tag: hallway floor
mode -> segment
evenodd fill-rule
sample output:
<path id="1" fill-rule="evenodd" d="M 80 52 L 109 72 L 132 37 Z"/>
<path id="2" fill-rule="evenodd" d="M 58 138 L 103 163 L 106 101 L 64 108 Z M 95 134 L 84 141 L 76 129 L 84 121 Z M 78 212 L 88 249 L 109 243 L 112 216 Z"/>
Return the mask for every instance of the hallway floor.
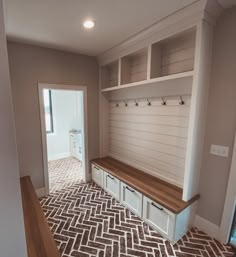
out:
<path id="1" fill-rule="evenodd" d="M 53 193 L 57 191 L 68 187 L 78 183 L 83 183 L 82 164 L 78 159 L 71 157 L 68 158 L 66 158 L 50 161 L 48 162 L 49 182 L 49 189 L 50 193 Z"/>
<path id="2" fill-rule="evenodd" d="M 184 257 L 217 257 L 222 256 L 229 257 L 234 255 L 231 247 L 222 244 L 195 228 L 192 228 L 183 238 L 173 245 L 141 220 L 94 183 L 84 183 L 82 184 L 75 184 L 66 188 L 59 190 L 40 200 L 43 209 L 46 216 L 54 237 L 63 257 L 70 257 L 74 256 L 85 257 L 92 257 L 96 256 L 103 257 L 129 257 L 135 256 L 148 257 L 165 257 L 169 256 Z"/>

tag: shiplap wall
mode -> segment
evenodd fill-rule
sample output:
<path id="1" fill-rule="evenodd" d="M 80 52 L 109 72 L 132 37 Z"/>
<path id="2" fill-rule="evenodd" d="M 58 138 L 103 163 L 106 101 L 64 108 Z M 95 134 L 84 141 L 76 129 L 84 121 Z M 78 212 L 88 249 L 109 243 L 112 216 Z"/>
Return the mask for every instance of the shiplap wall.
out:
<path id="1" fill-rule="evenodd" d="M 125 84 L 139 81 L 148 79 L 147 78 L 147 68 L 148 56 L 147 49 L 142 49 L 142 50 L 136 53 L 126 57 L 122 58 L 122 63 L 121 67 L 122 71 L 122 78 L 121 80 L 122 84 Z"/>
<path id="2" fill-rule="evenodd" d="M 116 62 L 114 62 L 106 66 L 102 67 L 102 88 L 113 87 L 118 85 L 118 61 Z"/>
<path id="3" fill-rule="evenodd" d="M 113 64 L 109 66 L 108 71 L 109 69 L 109 86 L 112 87 L 117 86 L 118 84 L 118 62 L 117 62 L 113 63 Z"/>
<path id="4" fill-rule="evenodd" d="M 131 76 L 130 82 L 134 82 L 143 80 L 147 79 L 147 51 L 145 51 L 140 54 L 136 56 L 134 56 L 131 60 L 131 66 L 130 70 Z"/>
<path id="5" fill-rule="evenodd" d="M 190 33 L 192 34 L 187 34 L 186 36 L 171 40 L 162 46 L 162 65 L 161 70 L 162 76 L 187 71 L 193 70 L 194 65 L 195 43 L 195 33 Z"/>
<path id="6" fill-rule="evenodd" d="M 157 43 L 152 46 L 152 59 L 151 76 L 152 78 L 169 75 L 187 71 L 190 71 L 194 69 L 195 42 L 195 32 L 190 31 L 190 32 L 184 34 L 177 37 L 174 37 Z"/>
<path id="7" fill-rule="evenodd" d="M 187 139 L 190 104 L 191 99 L 190 96 L 183 96 L 184 105 L 179 104 L 179 97 L 171 97 L 165 98 L 166 105 L 161 105 L 162 99 L 151 99 L 151 106 L 147 106 L 147 99 L 138 100 L 138 106 L 136 106 L 134 100 L 129 100 L 127 107 L 124 102 L 110 102 L 109 117 L 109 155 L 113 157 L 121 160 L 139 168 L 153 175 L 177 185 L 181 187 L 183 186 L 184 171 Z M 119 107 L 115 106 L 118 103 Z"/>

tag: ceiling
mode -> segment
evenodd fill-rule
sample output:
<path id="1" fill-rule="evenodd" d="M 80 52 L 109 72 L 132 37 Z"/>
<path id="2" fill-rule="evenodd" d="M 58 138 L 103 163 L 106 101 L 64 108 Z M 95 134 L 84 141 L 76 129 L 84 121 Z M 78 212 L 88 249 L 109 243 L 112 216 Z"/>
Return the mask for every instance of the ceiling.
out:
<path id="1" fill-rule="evenodd" d="M 196 1 L 197 0 L 5 0 L 5 20 L 8 39 L 33 44 L 64 50 L 86 54 L 95 56 L 111 48 L 144 29 L 158 21 Z M 94 29 L 90 31 L 86 30 L 82 27 L 82 21 L 88 17 L 95 19 L 96 25 Z"/>

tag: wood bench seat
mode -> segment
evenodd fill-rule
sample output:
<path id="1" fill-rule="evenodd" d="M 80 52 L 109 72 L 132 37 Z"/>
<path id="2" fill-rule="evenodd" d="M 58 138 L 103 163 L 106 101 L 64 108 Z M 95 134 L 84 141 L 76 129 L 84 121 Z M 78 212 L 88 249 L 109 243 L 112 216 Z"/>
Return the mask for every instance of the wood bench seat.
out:
<path id="1" fill-rule="evenodd" d="M 182 201 L 182 196 L 183 192 L 182 189 L 176 186 L 155 177 L 135 168 L 116 160 L 110 157 L 105 157 L 92 160 L 92 163 L 109 173 L 117 178 L 140 192 L 154 201 L 160 204 L 172 212 L 176 214 L 180 213 L 183 210 L 195 201 L 201 196 L 197 195 L 188 202 Z"/>
<path id="2" fill-rule="evenodd" d="M 59 257 L 61 256 L 54 240 L 48 224 L 41 207 L 33 186 L 31 180 L 29 176 L 20 179 L 22 196 L 22 200 L 24 217 L 25 230 L 27 247 L 28 257 Z"/>

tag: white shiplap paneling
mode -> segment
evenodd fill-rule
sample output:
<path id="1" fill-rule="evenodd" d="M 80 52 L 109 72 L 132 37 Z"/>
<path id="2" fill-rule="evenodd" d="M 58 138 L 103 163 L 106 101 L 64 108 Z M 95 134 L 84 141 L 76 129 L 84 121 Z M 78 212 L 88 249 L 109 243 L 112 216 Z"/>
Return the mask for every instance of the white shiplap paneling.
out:
<path id="1" fill-rule="evenodd" d="M 167 105 L 161 105 L 162 99 L 149 99 L 152 105 L 148 107 L 146 99 L 137 100 L 138 106 L 135 105 L 135 100 L 112 102 L 110 103 L 109 118 L 109 154 L 114 157 L 135 166 L 139 165 L 140 169 L 144 170 L 151 174 L 182 187 L 183 183 L 188 125 L 190 106 L 190 96 L 183 96 L 184 105 L 179 105 L 179 97 L 175 97 L 165 98 Z"/>
<path id="2" fill-rule="evenodd" d="M 143 49 L 139 51 L 130 55 L 123 57 L 121 63 L 121 84 L 125 84 L 139 81 L 146 80 L 147 78 L 147 53 L 147 48 Z"/>

